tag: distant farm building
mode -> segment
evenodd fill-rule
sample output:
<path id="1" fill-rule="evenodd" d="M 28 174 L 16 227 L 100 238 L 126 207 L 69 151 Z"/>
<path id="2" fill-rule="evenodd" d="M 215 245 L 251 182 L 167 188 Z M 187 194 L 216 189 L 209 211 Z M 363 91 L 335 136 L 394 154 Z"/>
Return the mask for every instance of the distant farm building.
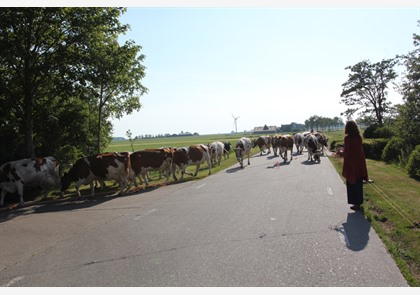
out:
<path id="1" fill-rule="evenodd" d="M 253 134 L 260 134 L 277 133 L 277 126 L 269 126 L 265 125 L 261 127 L 254 127 Z"/>

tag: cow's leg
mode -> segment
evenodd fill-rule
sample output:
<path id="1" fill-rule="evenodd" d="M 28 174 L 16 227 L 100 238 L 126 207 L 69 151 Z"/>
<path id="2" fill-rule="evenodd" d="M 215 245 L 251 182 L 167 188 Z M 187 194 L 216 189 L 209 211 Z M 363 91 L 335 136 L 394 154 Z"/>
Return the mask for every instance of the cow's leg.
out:
<path id="1" fill-rule="evenodd" d="M 197 164 L 196 166 L 196 170 L 194 174 L 192 176 L 196 177 L 198 173 L 199 169 L 201 165 L 202 164 Z M 211 170 L 211 165 L 208 161 L 208 164 L 210 164 L 209 166 L 210 172 Z"/>
<path id="2" fill-rule="evenodd" d="M 91 181 L 90 184 L 91 194 L 89 198 L 92 198 L 94 195 L 95 191 L 95 187 L 93 183 L 93 181 Z"/>
<path id="3" fill-rule="evenodd" d="M 22 181 L 18 181 L 17 183 L 16 181 L 17 190 L 17 194 L 18 192 L 20 202 L 20 206 L 23 206 L 24 205 L 23 194 L 23 183 Z"/>
<path id="4" fill-rule="evenodd" d="M 211 168 L 210 161 L 208 157 L 205 158 L 205 159 L 207 163 L 209 171 L 209 175 L 213 174 L 212 173 Z"/>
<path id="5" fill-rule="evenodd" d="M 80 189 L 80 184 L 76 184 L 76 188 L 77 194 L 80 200 L 81 196 Z"/>
<path id="6" fill-rule="evenodd" d="M 144 171 L 146 172 L 141 172 L 139 176 L 140 181 L 142 178 L 145 182 L 146 186 L 150 185 L 149 184 L 148 179 L 149 178 L 148 175 L 148 171 Z"/>
<path id="7" fill-rule="evenodd" d="M 247 154 L 248 160 L 248 165 L 250 165 L 250 153 Z"/>

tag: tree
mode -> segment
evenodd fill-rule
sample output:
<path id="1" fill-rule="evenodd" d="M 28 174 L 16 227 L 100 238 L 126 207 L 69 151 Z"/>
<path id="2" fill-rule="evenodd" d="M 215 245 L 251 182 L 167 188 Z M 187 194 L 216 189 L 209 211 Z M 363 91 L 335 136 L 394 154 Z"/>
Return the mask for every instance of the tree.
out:
<path id="1" fill-rule="evenodd" d="M 398 61 L 394 59 L 385 59 L 380 62 L 371 64 L 369 60 L 361 61 L 355 65 L 346 67 L 345 70 L 350 70 L 349 78 L 343 85 L 343 90 L 341 94 L 341 102 L 350 107 L 340 115 L 345 115 L 350 118 L 359 111 L 361 116 L 365 116 L 372 117 L 375 123 L 382 127 L 384 121 L 384 117 L 390 110 L 391 102 L 387 101 L 387 93 L 388 84 L 395 79 L 397 75 L 393 68 Z"/>
<path id="2" fill-rule="evenodd" d="M 97 136 L 97 152 L 100 153 L 101 140 L 102 118 L 114 117 L 119 118 L 125 114 L 129 114 L 135 110 L 139 110 L 141 105 L 139 100 L 141 96 L 149 90 L 140 83 L 145 75 L 145 68 L 142 64 L 145 56 L 139 53 L 142 47 L 137 45 L 132 41 L 127 41 L 122 47 L 118 42 L 118 35 L 126 32 L 128 27 L 120 25 L 119 22 L 114 22 L 113 27 L 105 27 L 95 31 L 92 35 L 89 45 L 89 49 L 86 53 L 85 66 L 86 69 L 83 81 L 86 85 L 86 97 L 90 103 L 96 106 L 97 116 L 97 124 L 96 128 Z M 112 8 L 107 8 L 106 14 L 116 14 L 115 17 L 119 16 L 119 11 L 112 10 Z"/>
<path id="3" fill-rule="evenodd" d="M 402 56 L 401 57 L 406 67 L 406 73 L 401 86 L 400 91 L 403 97 L 404 104 L 400 105 L 398 108 L 398 115 L 396 119 L 396 126 L 399 135 L 404 141 L 406 146 L 409 146 L 410 151 L 414 149 L 416 145 L 420 145 L 419 133 L 420 135 L 420 57 L 420 35 L 416 34 L 413 34 L 413 42 L 415 49 L 407 54 Z M 417 25 L 420 26 L 420 20 Z"/>
<path id="4" fill-rule="evenodd" d="M 47 152 L 53 153 L 67 145 L 73 145 L 82 153 L 91 153 L 93 143 L 97 152 L 103 149 L 109 139 L 112 126 L 109 120 L 110 116 L 119 117 L 140 107 L 139 96 L 147 90 L 139 82 L 144 76 L 144 68 L 141 64 L 144 56 L 138 54 L 141 47 L 130 41 L 121 46 L 117 42 L 118 35 L 127 31 L 128 26 L 120 24 L 119 18 L 126 10 L 122 8 L 106 8 L 48 7 L 46 8 L 4 8 L 0 10 L 0 122 L 0 160 L 5 161 L 23 157 L 31 157 Z M 92 141 L 95 133 L 96 143 Z"/>

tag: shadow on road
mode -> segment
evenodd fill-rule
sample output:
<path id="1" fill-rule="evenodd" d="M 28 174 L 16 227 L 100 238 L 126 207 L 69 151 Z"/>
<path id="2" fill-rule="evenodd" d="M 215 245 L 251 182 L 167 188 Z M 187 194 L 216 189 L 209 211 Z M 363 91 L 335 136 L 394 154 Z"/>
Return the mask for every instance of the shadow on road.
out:
<path id="1" fill-rule="evenodd" d="M 74 195 L 63 199 L 49 200 L 34 202 L 26 202 L 23 207 L 16 205 L 1 209 L 0 214 L 0 223 L 6 222 L 16 217 L 31 214 L 55 212 L 66 211 L 70 211 L 89 208 L 93 207 L 117 198 L 121 198 L 154 190 L 159 188 L 162 185 L 158 185 L 145 188 L 136 187 L 118 196 L 115 188 L 106 188 L 104 192 L 97 193 L 92 197 L 89 196 L 87 192 L 79 198 L 80 197 Z"/>
<path id="2" fill-rule="evenodd" d="M 234 173 L 236 172 L 245 169 L 242 167 L 239 166 L 229 169 L 226 170 L 226 173 Z M 245 164 L 244 167 L 246 167 Z"/>
<path id="3" fill-rule="evenodd" d="M 346 240 L 346 245 L 350 250 L 355 251 L 360 251 L 364 249 L 367 245 L 369 240 L 369 234 L 371 227 L 370 223 L 367 221 L 361 212 L 348 213 L 346 222 L 342 224 L 345 232 L 344 233 Z"/>

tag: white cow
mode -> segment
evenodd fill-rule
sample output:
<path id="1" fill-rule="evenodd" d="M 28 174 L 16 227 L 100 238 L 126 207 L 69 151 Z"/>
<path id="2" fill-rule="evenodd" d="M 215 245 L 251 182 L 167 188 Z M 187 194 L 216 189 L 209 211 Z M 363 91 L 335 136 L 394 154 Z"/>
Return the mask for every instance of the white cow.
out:
<path id="1" fill-rule="evenodd" d="M 250 165 L 250 157 L 251 145 L 251 141 L 249 138 L 243 137 L 239 139 L 236 144 L 235 147 L 236 158 L 240 164 L 241 167 L 243 167 L 243 160 L 246 155 L 248 159 L 248 165 Z"/>
<path id="2" fill-rule="evenodd" d="M 56 188 L 58 189 L 60 185 L 59 166 L 58 161 L 53 157 L 43 157 L 45 158 L 23 159 L 6 163 L 0 166 L 0 185 L 1 195 L 0 206 L 3 206 L 6 193 L 12 193 L 17 192 L 20 199 L 20 205 L 23 206 L 24 202 L 23 195 L 24 187 L 36 187 L 40 186 L 45 192 L 44 198 L 47 197 L 49 190 Z"/>
<path id="3" fill-rule="evenodd" d="M 210 156 L 212 165 L 214 168 L 216 165 L 216 159 L 217 161 L 218 166 L 220 166 L 222 157 L 224 153 L 224 143 L 219 141 L 214 141 L 216 142 L 213 142 L 208 145 L 209 149 Z"/>
<path id="4" fill-rule="evenodd" d="M 302 154 L 304 147 L 304 138 L 305 138 L 303 134 L 301 133 L 298 133 L 294 134 L 294 142 L 296 147 L 297 153 L 298 154 Z"/>

